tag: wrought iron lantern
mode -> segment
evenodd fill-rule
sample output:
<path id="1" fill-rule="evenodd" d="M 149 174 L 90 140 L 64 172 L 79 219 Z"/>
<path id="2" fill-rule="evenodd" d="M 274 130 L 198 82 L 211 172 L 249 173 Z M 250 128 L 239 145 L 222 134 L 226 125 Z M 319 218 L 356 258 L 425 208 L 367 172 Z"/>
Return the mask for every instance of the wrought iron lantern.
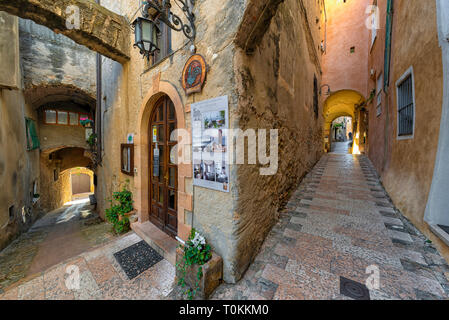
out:
<path id="1" fill-rule="evenodd" d="M 135 42 L 134 47 L 138 47 L 140 50 L 140 52 L 143 56 L 148 58 L 155 53 L 159 49 L 157 46 L 157 36 L 160 31 L 155 23 L 151 19 L 139 17 L 133 22 L 133 26 L 135 31 Z"/>
<path id="2" fill-rule="evenodd" d="M 161 21 L 170 28 L 175 31 L 182 31 L 187 38 L 193 42 L 196 36 L 195 17 L 192 10 L 196 0 L 141 0 L 140 10 L 141 8 L 142 17 L 138 17 L 132 24 L 135 30 L 135 42 L 134 46 L 139 48 L 141 54 L 148 58 L 159 50 L 157 43 L 157 37 L 160 32 L 158 25 Z M 184 14 L 188 22 L 185 22 L 177 15 L 173 13 L 171 9 L 172 7 L 171 2 L 173 1 L 177 5 Z"/>

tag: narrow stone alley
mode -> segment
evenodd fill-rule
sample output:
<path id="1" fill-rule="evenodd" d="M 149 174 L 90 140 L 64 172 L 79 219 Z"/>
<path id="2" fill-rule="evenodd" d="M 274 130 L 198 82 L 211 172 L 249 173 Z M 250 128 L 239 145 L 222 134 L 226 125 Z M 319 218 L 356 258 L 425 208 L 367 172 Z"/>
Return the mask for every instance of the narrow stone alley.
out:
<path id="1" fill-rule="evenodd" d="M 449 292 L 449 266 L 430 243 L 426 242 L 426 238 L 393 207 L 370 162 L 365 156 L 358 156 L 338 154 L 328 154 L 323 157 L 313 170 L 303 181 L 291 198 L 285 210 L 280 213 L 280 220 L 270 233 L 257 257 L 241 281 L 236 285 L 223 285 L 213 294 L 215 299 L 349 299 L 340 293 L 340 277 L 364 284 L 375 269 L 379 271 L 379 286 L 369 291 L 370 299 L 447 299 Z M 357 287 L 352 286 L 355 294 L 363 294 Z"/>
<path id="2" fill-rule="evenodd" d="M 0 252 L 0 292 L 17 282 L 27 277 L 32 277 L 65 260 L 76 256 L 95 247 L 106 243 L 115 237 L 111 233 L 111 225 L 103 221 L 93 210 L 93 206 L 84 200 L 78 200 L 61 208 L 48 213 L 43 217 L 35 222 L 28 232 L 21 235 L 6 248 Z"/>
<path id="3" fill-rule="evenodd" d="M 393 207 L 370 162 L 365 156 L 334 154 L 325 155 L 303 181 L 288 203 L 285 210 L 280 212 L 280 219 L 267 238 L 259 254 L 242 279 L 236 284 L 222 284 L 211 298 L 220 300 L 227 299 L 350 299 L 340 292 L 341 281 L 351 280 L 363 284 L 378 269 L 379 283 L 369 291 L 369 299 L 447 299 L 449 295 L 449 267 L 430 242 Z M 130 281 L 114 256 L 115 253 L 142 241 L 137 235 L 132 232 L 93 250 L 85 252 L 7 290 L 0 299 L 159 299 L 182 298 L 181 294 L 172 294 L 175 287 L 175 268 L 165 258 Z M 70 290 L 65 286 L 66 270 L 69 265 L 77 265 L 82 273 L 80 289 Z M 349 283 L 349 290 L 363 298 L 363 291 Z"/>

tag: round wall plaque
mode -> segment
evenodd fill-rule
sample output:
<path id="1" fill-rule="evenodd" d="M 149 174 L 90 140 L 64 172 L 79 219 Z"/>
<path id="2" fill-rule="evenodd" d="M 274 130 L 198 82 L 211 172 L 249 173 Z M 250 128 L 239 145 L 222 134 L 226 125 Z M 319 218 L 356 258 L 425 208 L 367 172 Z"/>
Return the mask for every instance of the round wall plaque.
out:
<path id="1" fill-rule="evenodd" d="M 187 95 L 194 93 L 202 92 L 202 88 L 206 79 L 207 67 L 205 60 L 201 55 L 195 54 L 190 57 L 185 66 L 182 75 L 182 85 Z"/>

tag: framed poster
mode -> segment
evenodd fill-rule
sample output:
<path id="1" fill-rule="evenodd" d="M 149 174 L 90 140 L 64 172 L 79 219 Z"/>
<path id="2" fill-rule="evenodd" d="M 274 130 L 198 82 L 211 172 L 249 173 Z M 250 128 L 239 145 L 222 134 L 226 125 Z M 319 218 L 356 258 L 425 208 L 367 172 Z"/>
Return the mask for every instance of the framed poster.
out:
<path id="1" fill-rule="evenodd" d="M 193 168 L 194 186 L 198 186 L 224 192 L 229 192 L 229 159 L 227 135 L 229 128 L 229 123 L 228 96 L 223 96 L 213 99 L 199 102 L 191 105 L 192 115 L 192 152 Z"/>

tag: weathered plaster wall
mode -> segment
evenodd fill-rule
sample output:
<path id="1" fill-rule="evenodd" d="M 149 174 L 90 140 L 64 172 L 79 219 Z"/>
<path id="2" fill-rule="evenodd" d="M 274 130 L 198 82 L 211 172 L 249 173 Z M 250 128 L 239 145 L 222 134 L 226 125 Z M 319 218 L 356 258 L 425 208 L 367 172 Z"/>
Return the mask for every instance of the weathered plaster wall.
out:
<path id="1" fill-rule="evenodd" d="M 387 120 L 390 116 L 388 106 L 389 101 L 382 87 L 381 97 L 382 101 L 382 110 L 380 115 L 377 115 L 377 91 L 375 97 L 367 107 L 369 111 L 369 142 L 367 154 L 375 167 L 379 172 L 383 171 L 387 152 L 386 145 L 386 140 L 389 134 L 386 124 Z M 369 77 L 368 82 L 369 91 L 376 89 L 377 80 L 380 76 L 383 80 L 385 79 L 384 70 L 384 58 L 386 34 L 387 0 L 378 0 L 377 5 L 379 9 L 379 28 L 377 32 L 377 37 L 369 53 L 368 62 L 368 76 L 373 69 L 374 75 Z M 371 35 L 366 39 L 371 47 Z"/>
<path id="2" fill-rule="evenodd" d="M 41 207 L 47 211 L 51 211 L 60 207 L 66 202 L 71 200 L 71 188 L 67 179 L 67 174 L 70 179 L 70 168 L 87 167 L 92 164 L 91 160 L 85 149 L 69 147 L 70 148 L 64 148 L 56 151 L 52 150 L 40 152 L 40 181 L 41 197 L 40 201 Z M 59 178 L 55 182 L 54 175 L 54 170 Z M 49 154 L 54 151 L 51 157 L 51 159 Z"/>
<path id="3" fill-rule="evenodd" d="M 225 95 L 229 95 L 230 105 L 231 128 L 236 126 L 237 99 L 233 84 L 234 78 L 233 60 L 234 52 L 233 38 L 243 11 L 244 1 L 198 1 L 195 6 L 197 37 L 195 43 L 198 52 L 204 56 L 210 67 L 205 86 L 201 93 L 186 97 L 179 81 L 184 64 L 191 54 L 186 39 L 182 33 L 172 32 L 172 46 L 174 53 L 162 62 L 148 70 L 138 50 L 132 50 L 130 63 L 120 67 L 106 59 L 103 63 L 104 98 L 103 115 L 104 149 L 102 166 L 98 168 L 98 194 L 102 194 L 106 198 L 116 191 L 120 184 L 127 179 L 131 180 L 131 187 L 134 193 L 137 208 L 147 199 L 138 199 L 141 188 L 147 188 L 147 182 L 135 184 L 143 169 L 136 163 L 137 177 L 129 177 L 120 173 L 120 143 L 125 143 L 127 133 L 137 134 L 140 120 L 138 116 L 144 103 L 144 96 L 151 90 L 158 93 L 159 83 L 166 83 L 175 88 L 180 97 L 187 130 L 190 130 L 190 110 L 187 106 L 194 102 Z M 181 237 L 186 237 L 192 225 L 206 235 L 218 253 L 225 258 L 225 280 L 234 282 L 237 276 L 231 264 L 235 259 L 234 210 L 236 194 L 235 168 L 231 168 L 231 193 L 222 193 L 192 186 L 192 172 L 188 166 L 180 169 L 184 177 L 178 204 L 180 209 L 178 213 L 178 232 Z M 137 9 L 137 3 L 123 5 L 116 1 L 102 1 L 102 5 L 114 10 L 119 10 L 130 19 Z M 98 199 L 102 215 L 107 204 L 105 199 Z M 135 136 L 136 151 L 141 137 Z"/>
<path id="4" fill-rule="evenodd" d="M 316 116 L 313 109 L 314 86 L 314 74 L 321 83 L 321 53 L 317 52 L 320 41 L 320 23 L 316 23 L 316 19 L 320 17 L 320 8 L 315 1 L 303 1 L 287 0 L 280 4 L 258 48 L 248 57 L 242 50 L 237 51 L 234 62 L 239 105 L 238 112 L 239 127 L 244 130 L 249 129 L 279 129 L 279 160 L 277 174 L 269 176 L 262 176 L 259 170 L 262 165 L 240 165 L 237 172 L 238 201 L 234 218 L 234 232 L 236 247 L 233 266 L 237 278 L 243 273 L 257 253 L 267 234 L 278 218 L 278 210 L 302 178 L 322 156 L 322 109 L 321 104 Z M 317 55 L 319 61 L 313 60 Z"/>
<path id="5" fill-rule="evenodd" d="M 327 24 L 327 35 L 326 52 L 323 58 L 323 84 L 328 84 L 333 92 L 344 89 L 356 90 L 365 97 L 367 96 L 367 78 L 366 76 L 369 47 L 366 40 L 371 35 L 365 23 L 369 16 L 365 13 L 367 6 L 372 5 L 372 0 L 350 0 L 344 1 L 326 0 Z M 350 52 L 351 47 L 355 47 L 355 53 Z"/>
<path id="6" fill-rule="evenodd" d="M 389 130 L 388 150 L 386 166 L 382 174 L 383 182 L 395 204 L 413 223 L 435 242 L 439 250 L 448 257 L 448 250 L 429 230 L 423 218 L 429 192 L 432 180 L 437 148 L 442 108 L 443 83 L 442 52 L 438 42 L 436 7 L 435 1 L 395 1 L 393 28 L 389 108 L 390 119 L 387 123 Z M 395 82 L 413 65 L 415 81 L 415 97 L 416 101 L 415 112 L 415 130 L 413 139 L 403 140 L 397 140 L 397 108 Z"/>
<path id="7" fill-rule="evenodd" d="M 62 35 L 55 33 L 46 27 L 37 24 L 29 20 L 19 19 L 20 41 L 20 50 L 21 62 L 23 70 L 23 79 L 26 89 L 37 87 L 62 86 L 73 87 L 78 89 L 95 98 L 96 88 L 95 61 L 95 53 L 87 48 L 77 44 L 72 40 Z"/>
<path id="8" fill-rule="evenodd" d="M 0 249 L 7 245 L 18 233 L 28 228 L 39 213 L 39 204 L 32 205 L 33 181 L 38 183 L 39 171 L 39 150 L 27 151 L 25 116 L 37 120 L 37 115 L 30 106 L 26 104 L 21 90 L 22 84 L 19 80 L 19 90 L 8 90 L 0 89 L 0 185 L 4 188 L 0 195 Z M 17 18 L 11 19 L 5 18 L 5 13 L 0 13 L 0 21 L 2 25 L 0 29 L 0 37 L 7 40 L 10 45 L 14 46 L 19 41 L 17 28 L 13 29 L 4 25 L 6 23 L 12 23 L 17 24 Z M 1 70 L 12 70 L 8 64 L 13 60 L 1 58 L 0 63 Z M 4 51 L 6 47 L 0 47 L 0 57 L 9 53 Z M 22 78 L 20 73 L 11 76 L 11 80 Z M 14 206 L 13 217 L 9 216 L 9 206 Z M 22 208 L 25 208 L 25 222 L 22 215 Z M 16 64 L 20 60 L 16 59 Z M 20 68 L 12 68 L 18 70 Z"/>

